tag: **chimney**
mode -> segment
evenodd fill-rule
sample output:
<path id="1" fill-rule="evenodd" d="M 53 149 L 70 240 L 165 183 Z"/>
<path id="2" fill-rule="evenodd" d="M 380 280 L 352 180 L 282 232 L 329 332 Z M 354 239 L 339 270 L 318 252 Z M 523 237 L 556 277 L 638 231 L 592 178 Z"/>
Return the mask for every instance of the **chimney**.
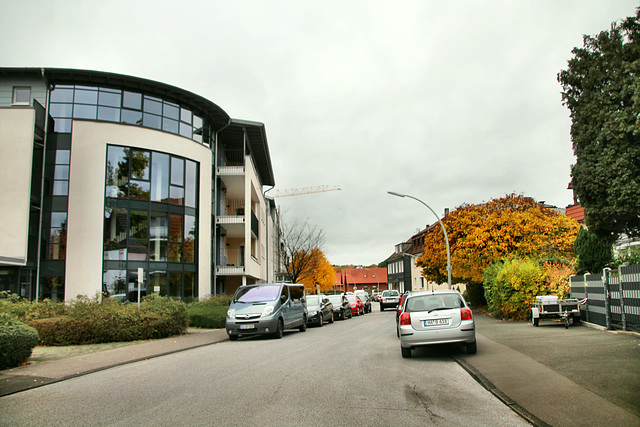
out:
<path id="1" fill-rule="evenodd" d="M 449 213 L 449 208 L 445 208 L 444 212 L 444 216 L 447 216 Z"/>

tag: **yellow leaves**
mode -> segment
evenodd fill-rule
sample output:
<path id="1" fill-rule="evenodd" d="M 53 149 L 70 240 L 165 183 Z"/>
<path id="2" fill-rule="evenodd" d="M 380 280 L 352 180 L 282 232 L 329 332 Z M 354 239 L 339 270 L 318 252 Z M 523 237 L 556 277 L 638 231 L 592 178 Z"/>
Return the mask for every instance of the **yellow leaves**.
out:
<path id="1" fill-rule="evenodd" d="M 573 244 L 580 225 L 572 219 L 549 209 L 529 198 L 512 194 L 477 205 L 462 205 L 442 219 L 448 235 L 451 252 L 452 273 L 457 280 L 480 283 L 483 279 L 484 269 L 494 261 L 511 256 L 573 256 Z M 425 237 L 425 252 L 418 261 L 427 279 L 439 281 L 446 276 L 446 247 L 441 227 L 434 227 Z"/>
<path id="2" fill-rule="evenodd" d="M 319 249 L 313 249 L 310 254 L 311 258 L 305 269 L 300 276 L 297 282 L 304 284 L 307 292 L 316 293 L 316 285 L 320 285 L 321 292 L 323 292 L 334 287 L 336 278 L 335 270 L 330 262 L 326 258 L 323 252 Z"/>

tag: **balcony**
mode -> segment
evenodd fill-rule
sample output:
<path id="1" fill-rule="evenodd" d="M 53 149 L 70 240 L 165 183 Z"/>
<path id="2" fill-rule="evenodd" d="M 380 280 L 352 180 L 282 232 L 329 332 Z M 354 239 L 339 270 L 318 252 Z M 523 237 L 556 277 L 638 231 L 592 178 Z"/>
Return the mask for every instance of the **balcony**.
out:
<path id="1" fill-rule="evenodd" d="M 245 273 L 244 256 L 244 247 L 236 247 L 234 248 L 226 248 L 224 255 L 221 258 L 221 262 L 216 267 L 216 271 L 217 275 L 242 275 Z"/>

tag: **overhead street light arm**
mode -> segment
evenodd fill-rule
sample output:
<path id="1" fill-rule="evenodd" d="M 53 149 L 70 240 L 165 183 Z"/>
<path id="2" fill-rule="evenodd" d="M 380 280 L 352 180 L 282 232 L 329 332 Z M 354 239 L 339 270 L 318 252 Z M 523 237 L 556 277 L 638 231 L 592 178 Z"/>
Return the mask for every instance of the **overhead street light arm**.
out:
<path id="1" fill-rule="evenodd" d="M 403 198 L 407 197 L 417 201 L 427 207 L 434 215 L 437 219 L 443 231 L 444 235 L 447 253 L 447 266 L 448 288 L 451 289 L 452 285 L 451 272 L 452 270 L 450 258 L 450 250 L 448 236 L 445 228 L 440 218 L 432 208 L 427 204 L 421 200 L 417 198 L 410 195 L 395 192 L 391 191 L 387 191 L 388 194 L 399 197 Z"/>

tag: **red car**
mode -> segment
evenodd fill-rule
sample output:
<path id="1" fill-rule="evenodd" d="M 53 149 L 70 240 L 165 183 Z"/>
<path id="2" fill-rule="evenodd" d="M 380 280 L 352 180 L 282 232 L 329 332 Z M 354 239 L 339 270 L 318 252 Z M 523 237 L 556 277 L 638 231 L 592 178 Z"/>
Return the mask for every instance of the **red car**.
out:
<path id="1" fill-rule="evenodd" d="M 362 300 L 355 295 L 346 295 L 346 296 L 351 307 L 352 313 L 353 315 L 357 315 L 364 314 L 364 304 Z"/>

